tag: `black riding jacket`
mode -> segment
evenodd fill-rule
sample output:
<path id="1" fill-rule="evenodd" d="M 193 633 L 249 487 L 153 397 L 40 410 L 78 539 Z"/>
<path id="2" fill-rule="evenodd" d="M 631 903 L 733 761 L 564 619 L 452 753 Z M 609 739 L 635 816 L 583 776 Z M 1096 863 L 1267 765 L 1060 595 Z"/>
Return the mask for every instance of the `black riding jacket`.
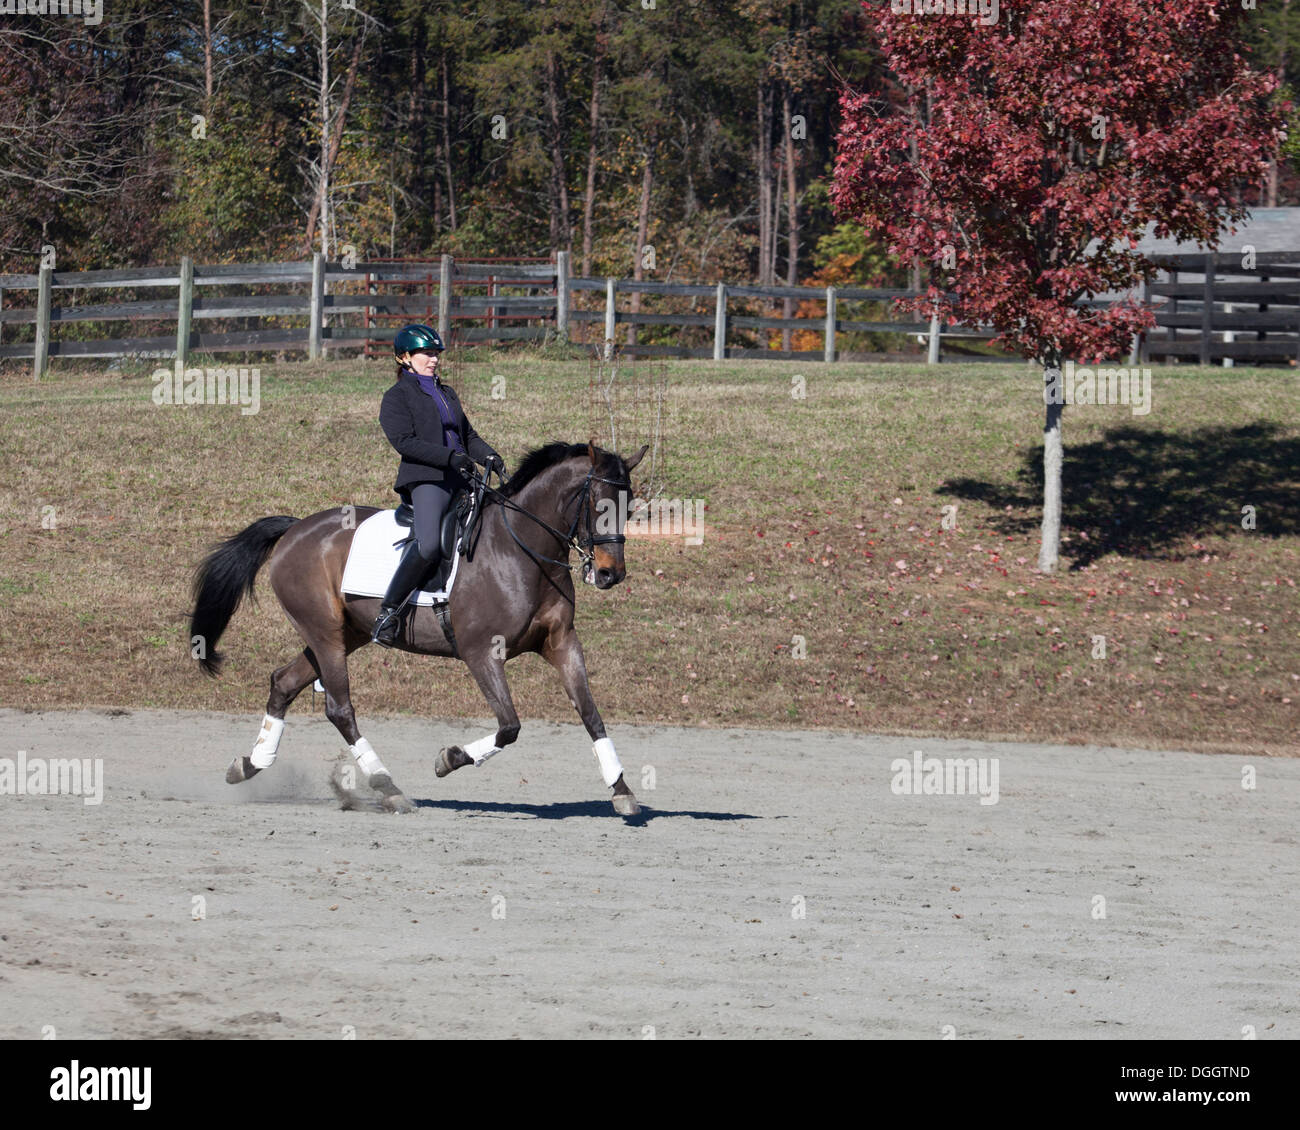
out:
<path id="1" fill-rule="evenodd" d="M 421 389 L 415 373 L 404 369 L 400 376 L 383 396 L 379 418 L 380 424 L 388 440 L 402 457 L 394 487 L 400 493 L 409 486 L 425 482 L 441 483 L 448 474 L 448 465 L 453 449 L 445 445 L 443 421 L 435 401 Z M 459 426 L 460 435 L 470 458 L 481 465 L 496 451 L 476 433 L 467 418 L 456 394 L 448 385 L 439 382 L 439 388 Z"/>

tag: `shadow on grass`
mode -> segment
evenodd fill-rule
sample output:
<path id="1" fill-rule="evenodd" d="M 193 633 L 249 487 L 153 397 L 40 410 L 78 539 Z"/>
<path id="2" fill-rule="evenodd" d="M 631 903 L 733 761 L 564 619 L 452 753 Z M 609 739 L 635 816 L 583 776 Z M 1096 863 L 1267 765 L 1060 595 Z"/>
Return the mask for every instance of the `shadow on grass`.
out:
<path id="1" fill-rule="evenodd" d="M 1123 426 L 1109 430 L 1101 441 L 1073 446 L 1068 443 L 1068 418 L 1062 480 L 1062 530 L 1073 535 L 1067 549 L 1076 570 L 1110 553 L 1141 559 L 1180 560 L 1191 553 L 1189 539 L 1242 532 L 1243 506 L 1255 507 L 1256 534 L 1272 537 L 1300 534 L 1300 438 L 1269 421 L 1237 427 L 1207 426 L 1182 434 Z M 947 480 L 935 493 L 983 502 L 1000 512 L 993 525 L 1005 534 L 1025 534 L 1040 528 L 1043 484 L 1042 444 L 1027 452 L 1013 484 L 996 484 L 969 478 Z"/>
<path id="2" fill-rule="evenodd" d="M 417 808 L 427 808 L 466 813 L 470 815 L 521 815 L 544 819 L 560 820 L 578 817 L 614 817 L 614 813 L 610 800 L 540 804 L 419 799 L 412 801 Z M 642 824 L 654 819 L 672 817 L 686 817 L 699 820 L 723 821 L 759 819 L 751 814 L 716 812 L 657 810 L 642 803 L 639 816 L 624 818 L 629 824 Z"/>

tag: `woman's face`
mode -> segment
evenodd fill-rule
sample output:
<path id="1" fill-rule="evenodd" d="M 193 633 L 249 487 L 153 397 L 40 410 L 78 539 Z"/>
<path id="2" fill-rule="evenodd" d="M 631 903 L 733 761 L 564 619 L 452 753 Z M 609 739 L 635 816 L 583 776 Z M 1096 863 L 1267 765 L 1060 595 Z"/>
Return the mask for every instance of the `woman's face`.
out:
<path id="1" fill-rule="evenodd" d="M 408 366 L 419 375 L 426 376 L 434 376 L 438 370 L 440 359 L 440 353 L 434 352 L 417 351 L 413 353 L 409 352 L 403 356 L 402 362 Z"/>

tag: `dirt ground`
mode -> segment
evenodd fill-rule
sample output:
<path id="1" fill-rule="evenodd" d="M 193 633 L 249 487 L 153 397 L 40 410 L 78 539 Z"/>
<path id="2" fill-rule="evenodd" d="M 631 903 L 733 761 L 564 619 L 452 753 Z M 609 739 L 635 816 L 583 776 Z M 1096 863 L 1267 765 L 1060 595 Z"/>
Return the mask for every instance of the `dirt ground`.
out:
<path id="1" fill-rule="evenodd" d="M 615 816 L 580 728 L 526 722 L 519 742 L 485 765 L 436 779 L 431 760 L 439 746 L 482 736 L 488 722 L 373 719 L 364 731 L 419 810 L 410 816 L 338 809 L 328 777 L 344 746 L 324 718 L 300 705 L 290 716 L 277 765 L 248 784 L 224 784 L 227 762 L 250 748 L 259 718 L 169 711 L 0 712 L 6 758 L 102 758 L 105 794 L 97 806 L 71 795 L 0 795 L 0 838 L 8 860 L 0 901 L 0 1038 L 71 1038 L 742 1037 L 1240 1039 L 1249 1025 L 1261 1039 L 1300 1037 L 1298 761 L 1221 755 L 885 738 L 843 733 L 620 727 L 611 732 L 645 812 L 637 822 Z M 921 748 L 928 757 L 998 758 L 998 803 L 967 795 L 895 795 L 890 762 Z"/>

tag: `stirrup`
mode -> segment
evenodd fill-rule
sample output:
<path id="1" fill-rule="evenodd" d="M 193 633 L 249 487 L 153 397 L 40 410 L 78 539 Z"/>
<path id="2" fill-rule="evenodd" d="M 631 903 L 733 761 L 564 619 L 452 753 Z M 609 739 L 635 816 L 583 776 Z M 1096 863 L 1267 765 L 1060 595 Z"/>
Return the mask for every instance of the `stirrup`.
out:
<path id="1" fill-rule="evenodd" d="M 372 641 L 390 649 L 396 645 L 397 630 L 400 624 L 400 617 L 405 603 L 392 608 L 382 608 L 372 629 L 371 637 Z"/>

